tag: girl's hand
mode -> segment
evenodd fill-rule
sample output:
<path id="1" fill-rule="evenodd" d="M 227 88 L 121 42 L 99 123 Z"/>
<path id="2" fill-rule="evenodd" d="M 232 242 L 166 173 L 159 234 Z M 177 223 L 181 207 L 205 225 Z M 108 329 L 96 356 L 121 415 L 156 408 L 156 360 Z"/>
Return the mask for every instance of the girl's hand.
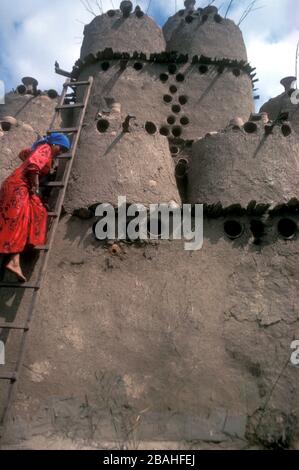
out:
<path id="1" fill-rule="evenodd" d="M 33 195 L 37 195 L 38 196 L 40 195 L 39 188 L 36 186 L 32 186 L 30 189 L 30 193 Z"/>

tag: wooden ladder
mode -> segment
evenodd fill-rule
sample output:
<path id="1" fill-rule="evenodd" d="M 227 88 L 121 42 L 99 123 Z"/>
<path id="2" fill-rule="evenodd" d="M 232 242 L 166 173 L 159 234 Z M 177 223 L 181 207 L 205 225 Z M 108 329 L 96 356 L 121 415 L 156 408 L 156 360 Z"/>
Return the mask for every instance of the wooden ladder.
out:
<path id="1" fill-rule="evenodd" d="M 84 120 L 94 78 L 90 77 L 85 81 L 74 81 L 68 80 L 63 84 L 63 92 L 59 104 L 55 109 L 55 112 L 47 134 L 58 132 L 72 135 L 73 136 L 70 152 L 59 155 L 57 158 L 66 162 L 62 179 L 63 180 L 46 183 L 44 186 L 51 188 L 57 188 L 59 192 L 57 198 L 54 212 L 48 212 L 48 217 L 52 219 L 52 224 L 48 234 L 47 245 L 41 246 L 36 246 L 34 250 L 40 252 L 40 265 L 36 283 L 24 283 L 0 282 L 0 289 L 10 288 L 21 289 L 29 289 L 32 293 L 28 310 L 26 310 L 25 321 L 22 325 L 16 321 L 11 323 L 7 322 L 0 322 L 0 331 L 6 330 L 11 331 L 18 330 L 22 332 L 20 347 L 18 348 L 16 364 L 14 370 L 6 373 L 1 372 L 2 367 L 0 364 L 0 383 L 8 384 L 8 388 L 4 403 L 1 404 L 2 412 L 0 412 L 0 439 L 3 435 L 7 424 L 7 420 L 13 399 L 23 363 L 28 335 L 37 305 L 38 300 L 41 287 L 46 274 L 50 253 L 52 248 L 62 209 L 67 187 L 76 153 Z M 78 123 L 78 127 L 64 128 L 56 129 L 53 127 L 58 116 L 61 111 L 68 109 L 79 109 Z M 65 104 L 69 88 L 76 91 L 77 87 L 84 87 L 85 91 L 82 102 L 71 104 Z"/>

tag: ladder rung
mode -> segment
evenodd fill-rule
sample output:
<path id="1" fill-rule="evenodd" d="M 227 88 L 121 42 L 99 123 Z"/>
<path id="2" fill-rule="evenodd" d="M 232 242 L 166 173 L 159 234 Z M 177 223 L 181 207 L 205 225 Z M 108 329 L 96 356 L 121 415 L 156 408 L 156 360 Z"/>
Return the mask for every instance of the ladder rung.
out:
<path id="1" fill-rule="evenodd" d="M 50 182 L 46 183 L 40 185 L 43 187 L 51 187 L 62 188 L 66 185 L 64 183 L 60 181 L 61 182 L 52 181 L 54 182 Z"/>
<path id="2" fill-rule="evenodd" d="M 75 127 L 72 127 L 68 128 L 62 128 L 52 129 L 47 131 L 47 134 L 56 133 L 75 133 L 79 131 L 79 128 Z"/>
<path id="3" fill-rule="evenodd" d="M 64 159 L 69 160 L 73 157 L 73 154 L 71 153 L 65 153 L 61 154 L 55 157 L 55 158 L 59 159 L 63 159 L 62 160 Z"/>
<path id="4" fill-rule="evenodd" d="M 64 105 L 60 105 L 55 108 L 57 110 L 69 109 L 80 108 L 84 108 L 84 103 L 78 103 L 74 104 L 70 104 Z"/>
<path id="5" fill-rule="evenodd" d="M 69 82 L 64 84 L 63 86 L 65 87 L 74 86 L 79 86 L 88 85 L 92 82 L 88 81 L 79 81 L 75 82 Z"/>
<path id="6" fill-rule="evenodd" d="M 28 283 L 14 282 L 0 282 L 0 288 L 11 288 L 28 289 L 32 289 L 39 290 L 41 286 L 37 285 Z"/>
<path id="7" fill-rule="evenodd" d="M 48 251 L 49 249 L 49 245 L 41 245 L 39 246 L 35 246 L 34 249 L 36 251 Z"/>
<path id="8" fill-rule="evenodd" d="M 0 321 L 0 329 L 20 330 L 28 331 L 29 329 L 29 327 L 28 326 L 20 325 L 16 323 L 12 322 L 13 323 L 6 323 L 8 322 L 2 323 Z"/>
<path id="9" fill-rule="evenodd" d="M 16 374 L 14 373 L 2 373 L 4 374 L 0 374 L 0 380 L 7 380 L 15 382 L 16 380 Z"/>
<path id="10" fill-rule="evenodd" d="M 59 215 L 59 213 L 55 212 L 49 212 L 47 213 L 48 217 L 53 218 L 57 218 Z"/>

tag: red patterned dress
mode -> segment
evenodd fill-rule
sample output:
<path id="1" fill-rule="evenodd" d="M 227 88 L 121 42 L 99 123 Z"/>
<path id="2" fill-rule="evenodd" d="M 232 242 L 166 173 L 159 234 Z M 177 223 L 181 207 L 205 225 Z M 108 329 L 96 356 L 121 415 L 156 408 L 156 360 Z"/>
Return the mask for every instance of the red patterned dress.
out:
<path id="1" fill-rule="evenodd" d="M 49 173 L 52 167 L 53 158 L 50 144 L 41 144 L 35 151 L 29 152 L 27 148 L 18 156 L 24 161 L 22 165 L 15 170 L 3 183 L 0 190 L 0 254 L 10 254 L 21 253 L 27 247 L 45 244 L 47 227 L 47 211 L 38 196 L 30 193 L 31 182 L 28 176 L 34 173 L 42 177 Z"/>

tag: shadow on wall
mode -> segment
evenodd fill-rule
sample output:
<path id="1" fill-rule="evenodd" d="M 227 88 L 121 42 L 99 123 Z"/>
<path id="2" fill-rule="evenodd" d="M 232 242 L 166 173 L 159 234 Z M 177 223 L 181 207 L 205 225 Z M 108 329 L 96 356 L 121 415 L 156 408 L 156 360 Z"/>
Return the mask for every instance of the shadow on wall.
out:
<path id="1" fill-rule="evenodd" d="M 218 80 L 219 80 L 220 76 L 220 74 L 215 77 L 214 77 L 212 81 L 205 90 L 204 90 L 197 103 L 200 104 L 201 104 L 204 99 L 210 92 L 215 85 Z"/>
<path id="2" fill-rule="evenodd" d="M 20 306 L 25 295 L 25 289 L 20 289 L 0 287 L 0 316 L 6 323 L 13 323 L 17 318 Z M 21 258 L 23 270 L 27 278 L 30 279 L 38 262 L 39 257 L 39 253 L 32 253 L 32 251 L 28 251 L 23 253 Z M 7 261 L 7 257 L 2 255 L 0 256 L 1 270 L 1 282 L 16 282 L 15 278 L 12 274 L 5 272 L 4 265 Z M 13 334 L 6 329 L 3 329 L 0 334 L 0 340 L 5 343 L 8 339 L 9 335 Z"/>
<path id="3" fill-rule="evenodd" d="M 90 211 L 85 209 L 78 212 L 78 216 L 70 216 L 66 223 L 66 232 L 63 240 L 67 240 L 71 242 L 77 242 L 78 245 L 82 245 L 84 249 L 93 248 L 98 248 L 106 244 L 104 242 L 100 242 L 96 240 L 93 234 L 93 224 L 98 220 L 92 216 L 92 211 Z M 84 213 L 87 216 L 83 216 Z"/>

